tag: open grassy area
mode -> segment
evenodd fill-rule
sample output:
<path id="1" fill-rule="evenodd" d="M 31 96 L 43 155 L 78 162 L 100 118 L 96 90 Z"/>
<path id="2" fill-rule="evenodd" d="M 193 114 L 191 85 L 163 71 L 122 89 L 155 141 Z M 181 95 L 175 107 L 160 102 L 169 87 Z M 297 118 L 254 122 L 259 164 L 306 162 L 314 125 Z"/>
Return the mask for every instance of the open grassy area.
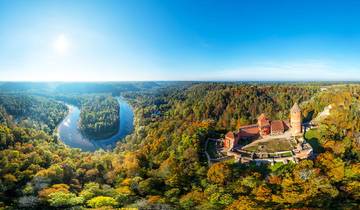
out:
<path id="1" fill-rule="evenodd" d="M 290 140 L 286 139 L 281 139 L 277 138 L 275 139 L 271 139 L 267 141 L 257 141 L 253 143 L 250 145 L 243 147 L 242 149 L 253 152 L 268 152 L 268 153 L 285 151 L 292 150 L 293 147 L 292 146 Z"/>
<path id="2" fill-rule="evenodd" d="M 280 157 L 278 156 L 283 157 L 291 157 L 292 156 L 292 152 L 290 151 L 287 152 L 279 154 L 271 153 L 270 152 L 269 157 Z"/>
<path id="3" fill-rule="evenodd" d="M 312 147 L 315 153 L 320 153 L 324 151 L 324 149 L 321 145 L 319 141 L 320 135 L 318 129 L 310 129 L 312 130 L 308 130 L 305 134 L 305 139 Z"/>
<path id="4" fill-rule="evenodd" d="M 292 156 L 292 152 L 290 150 L 289 152 L 283 153 L 279 156 L 283 157 L 291 157 Z"/>

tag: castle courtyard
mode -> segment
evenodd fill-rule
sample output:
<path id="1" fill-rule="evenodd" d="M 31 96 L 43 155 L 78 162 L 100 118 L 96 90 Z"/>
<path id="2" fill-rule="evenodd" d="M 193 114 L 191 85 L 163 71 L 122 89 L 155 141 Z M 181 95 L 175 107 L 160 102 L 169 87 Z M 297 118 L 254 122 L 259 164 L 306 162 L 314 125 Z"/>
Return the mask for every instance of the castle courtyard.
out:
<path id="1" fill-rule="evenodd" d="M 243 163 L 253 162 L 260 163 L 270 163 L 281 162 L 285 163 L 292 162 L 298 162 L 299 160 L 309 158 L 312 154 L 312 147 L 304 140 L 303 135 L 304 128 L 303 130 L 301 110 L 296 102 L 290 110 L 290 120 L 274 120 L 267 118 L 263 112 L 257 119 L 257 123 L 243 126 L 236 131 L 231 131 L 227 132 L 224 138 L 215 141 L 210 151 L 206 153 L 210 162 L 211 162 L 211 158 L 209 154 L 217 154 L 212 156 L 214 161 L 224 160 L 230 157 L 234 157 L 238 162 Z M 206 145 L 206 150 L 210 149 Z"/>
<path id="2" fill-rule="evenodd" d="M 287 151 L 291 151 L 297 145 L 293 143 L 288 139 L 285 139 L 273 138 L 271 139 L 263 140 L 259 140 L 255 141 L 250 144 L 243 147 L 242 150 L 248 151 L 251 152 L 262 152 L 271 153 Z"/>
<path id="3" fill-rule="evenodd" d="M 254 141 L 241 148 L 243 150 L 251 152 L 265 152 L 270 153 L 286 151 L 290 151 L 296 147 L 296 140 L 291 136 L 291 132 L 288 131 L 281 135 L 275 136 L 267 136 L 260 139 Z"/>

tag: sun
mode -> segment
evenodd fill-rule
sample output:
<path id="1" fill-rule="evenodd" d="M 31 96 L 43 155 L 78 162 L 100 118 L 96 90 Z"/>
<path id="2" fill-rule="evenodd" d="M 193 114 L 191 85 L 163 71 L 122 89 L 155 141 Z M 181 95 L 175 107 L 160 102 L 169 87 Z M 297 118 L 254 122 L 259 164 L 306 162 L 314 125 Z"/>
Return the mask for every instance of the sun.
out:
<path id="1" fill-rule="evenodd" d="M 61 35 L 58 35 L 54 42 L 54 48 L 56 52 L 62 55 L 64 55 L 68 52 L 70 45 L 68 38 L 63 34 L 59 34 Z"/>

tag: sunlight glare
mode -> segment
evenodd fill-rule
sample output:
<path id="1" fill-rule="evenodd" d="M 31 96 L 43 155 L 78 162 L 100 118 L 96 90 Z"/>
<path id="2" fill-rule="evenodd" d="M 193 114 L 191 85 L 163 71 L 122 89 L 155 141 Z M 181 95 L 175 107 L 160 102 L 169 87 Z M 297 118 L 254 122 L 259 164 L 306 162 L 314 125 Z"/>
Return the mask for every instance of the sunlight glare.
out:
<path id="1" fill-rule="evenodd" d="M 60 34 L 62 35 L 59 35 L 56 39 L 54 43 L 54 48 L 56 52 L 62 55 L 66 54 L 69 48 L 70 44 L 67 38 L 64 34 Z"/>

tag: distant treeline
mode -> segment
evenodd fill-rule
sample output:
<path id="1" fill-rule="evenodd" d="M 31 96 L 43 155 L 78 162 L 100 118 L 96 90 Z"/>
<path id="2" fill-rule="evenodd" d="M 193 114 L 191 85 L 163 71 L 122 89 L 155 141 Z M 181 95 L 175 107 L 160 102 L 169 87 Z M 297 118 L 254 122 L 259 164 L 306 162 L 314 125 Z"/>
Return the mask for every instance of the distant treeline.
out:
<path id="1" fill-rule="evenodd" d="M 61 121 L 66 115 L 67 111 L 67 107 L 63 104 L 56 101 L 52 99 L 49 99 L 44 97 L 21 94 L 0 94 L 0 109 L 5 112 L 12 117 L 12 121 L 22 126 L 23 127 L 41 129 L 48 133 L 53 132 L 55 128 Z M 5 116 L 7 115 L 1 114 Z"/>
<path id="2" fill-rule="evenodd" d="M 286 86 L 286 85 L 306 87 L 307 86 L 325 86 L 337 84 L 340 85 L 354 84 L 354 82 L 313 82 L 300 81 L 298 82 L 274 81 L 252 81 L 212 82 L 190 81 L 146 81 L 142 82 L 137 82 L 0 82 L 0 92 L 24 92 L 38 94 L 81 94 L 104 93 L 111 93 L 117 95 L 124 92 L 149 91 L 157 90 L 167 88 L 174 88 L 189 87 L 196 84 L 232 85 L 243 85 L 266 86 L 270 85 L 272 86 L 281 85 Z"/>
<path id="3" fill-rule="evenodd" d="M 160 88 L 174 85 L 176 83 L 170 82 L 154 82 L 148 81 L 150 82 L 0 82 L 0 92 L 25 92 L 44 95 L 51 94 L 82 94 L 105 93 L 111 93 L 117 95 L 121 92 L 135 91 L 139 91 L 152 90 Z M 180 85 L 188 82 L 176 82 Z"/>
<path id="4" fill-rule="evenodd" d="M 264 112 L 270 119 L 288 119 L 290 109 L 295 102 L 301 102 L 309 100 L 312 96 L 320 90 L 319 86 L 305 85 L 307 86 L 295 85 L 287 85 L 281 84 L 269 85 L 263 84 L 258 86 L 254 85 L 238 84 L 228 83 L 230 84 L 216 83 L 199 83 L 186 88 L 170 88 L 156 91 L 145 94 L 142 92 L 129 94 L 129 97 L 135 106 L 143 107 L 141 119 L 145 119 L 149 116 L 159 116 L 161 112 L 163 116 L 169 118 L 190 119 L 194 121 L 215 120 L 217 127 L 230 130 L 238 128 L 240 126 L 256 122 L 257 117 Z M 168 110 L 172 107 L 176 107 L 176 109 Z"/>

